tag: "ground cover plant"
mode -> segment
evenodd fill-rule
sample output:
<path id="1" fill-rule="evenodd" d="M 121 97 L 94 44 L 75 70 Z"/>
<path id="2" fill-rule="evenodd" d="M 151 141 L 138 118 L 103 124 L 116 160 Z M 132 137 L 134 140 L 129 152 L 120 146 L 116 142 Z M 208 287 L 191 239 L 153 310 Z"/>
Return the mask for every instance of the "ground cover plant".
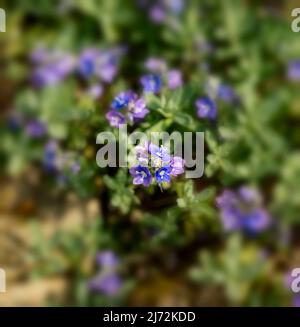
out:
<path id="1" fill-rule="evenodd" d="M 300 35 L 291 31 L 291 9 L 297 6 L 296 1 L 197 0 L 166 0 L 98 1 L 94 0 L 28 1 L 9 0 L 0 3 L 7 13 L 6 33 L 0 33 L 1 53 L 1 125 L 0 159 L 3 203 L 0 207 L 4 245 L 0 260 L 0 266 L 8 267 L 8 276 L 13 285 L 34 285 L 44 280 L 60 281 L 53 295 L 46 291 L 32 305 L 178 305 L 273 306 L 300 305 L 300 296 L 290 291 L 291 271 L 300 264 L 299 241 L 300 179 L 300 99 L 299 95 L 300 67 Z M 135 163 L 127 167 L 98 167 L 96 160 L 100 145 L 95 143 L 99 132 L 109 132 L 117 137 L 119 127 L 126 122 L 129 132 L 180 132 L 204 132 L 204 175 L 196 179 L 186 178 L 185 160 L 167 149 L 151 143 L 140 144 L 135 147 Z M 30 299 L 22 299 L 15 304 L 31 304 Z M 153 163 L 150 169 L 144 166 L 145 160 Z M 85 208 L 78 221 L 76 213 Z M 17 253 L 17 259 L 10 258 L 10 253 Z"/>

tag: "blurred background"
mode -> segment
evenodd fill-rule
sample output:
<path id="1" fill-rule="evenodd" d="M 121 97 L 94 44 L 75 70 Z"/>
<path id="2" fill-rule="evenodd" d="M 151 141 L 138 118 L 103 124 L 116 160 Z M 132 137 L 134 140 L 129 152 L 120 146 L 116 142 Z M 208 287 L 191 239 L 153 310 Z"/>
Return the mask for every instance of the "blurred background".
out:
<path id="1" fill-rule="evenodd" d="M 299 1 L 213 0 L 113 0 L 109 1 L 85 0 L 0 1 L 0 7 L 6 10 L 6 33 L 0 33 L 0 166 L 0 267 L 6 270 L 7 292 L 0 294 L 0 306 L 148 306 L 300 306 L 300 296 L 290 290 L 291 270 L 300 266 L 299 235 L 300 189 L 300 34 L 291 31 L 291 10 L 300 6 Z M 140 77 L 150 72 L 161 75 L 167 83 L 153 101 L 159 104 L 148 103 L 150 112 L 141 124 L 133 125 L 131 130 L 186 131 L 205 131 L 205 175 L 192 181 L 179 176 L 163 193 L 156 185 L 148 188 L 133 185 L 127 169 L 98 168 L 96 162 L 96 135 L 102 131 L 114 131 L 105 116 L 115 95 L 129 88 L 141 92 Z M 217 106 L 217 117 L 204 117 L 197 109 L 196 100 L 209 96 Z"/>

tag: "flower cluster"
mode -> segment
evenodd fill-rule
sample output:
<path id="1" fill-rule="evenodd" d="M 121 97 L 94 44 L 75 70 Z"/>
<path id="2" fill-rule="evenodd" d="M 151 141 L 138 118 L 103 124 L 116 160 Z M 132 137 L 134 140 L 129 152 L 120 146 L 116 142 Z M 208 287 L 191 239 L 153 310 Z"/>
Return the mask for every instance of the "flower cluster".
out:
<path id="1" fill-rule="evenodd" d="M 146 103 L 143 97 L 139 98 L 137 94 L 130 90 L 128 90 L 120 93 L 114 98 L 111 104 L 109 112 L 106 115 L 106 117 L 112 127 L 118 127 L 126 122 L 133 123 L 137 122 L 144 118 L 150 111 L 146 108 Z M 153 57 L 148 59 L 145 64 L 146 69 L 150 72 L 140 78 L 141 85 L 145 94 L 149 93 L 158 94 L 161 90 L 164 80 L 169 89 L 175 89 L 182 86 L 182 76 L 180 71 L 173 69 L 168 71 L 166 63 L 163 59 Z"/>
<path id="2" fill-rule="evenodd" d="M 95 78 L 105 83 L 111 83 L 116 76 L 118 71 L 118 64 L 121 56 L 124 52 L 124 48 L 113 48 L 107 51 L 102 51 L 96 48 L 90 48 L 83 50 L 79 57 L 78 62 L 78 69 L 81 75 L 85 78 Z"/>
<path id="3" fill-rule="evenodd" d="M 183 83 L 181 70 L 175 69 L 168 69 L 167 63 L 163 59 L 155 57 L 150 57 L 145 63 L 145 67 L 151 74 L 143 76 L 141 80 L 145 92 L 149 92 L 158 93 L 162 87 L 163 81 L 168 88 L 172 90 L 181 87 Z"/>
<path id="4" fill-rule="evenodd" d="M 49 51 L 44 48 L 37 48 L 31 55 L 31 60 L 34 66 L 34 70 L 32 76 L 32 81 L 35 86 L 42 87 L 48 85 L 54 85 L 60 82 L 66 78 L 69 74 L 73 72 L 76 66 L 76 61 L 75 57 L 69 54 L 59 50 L 55 50 Z"/>
<path id="5" fill-rule="evenodd" d="M 271 218 L 262 205 L 262 200 L 260 195 L 256 189 L 243 186 L 239 188 L 236 192 L 227 189 L 216 199 L 217 205 L 221 212 L 221 219 L 225 230 L 229 231 L 240 230 L 250 234 L 256 234 L 265 230 L 270 226 Z"/>
<path id="6" fill-rule="evenodd" d="M 30 118 L 26 119 L 23 115 L 17 115 L 15 114 L 8 117 L 6 123 L 8 128 L 13 132 L 15 132 L 21 129 L 21 128 L 24 129 L 25 133 L 29 138 L 34 139 L 40 139 L 46 136 L 47 132 L 47 127 L 41 120 L 34 118 Z"/>
<path id="7" fill-rule="evenodd" d="M 101 252 L 97 254 L 96 259 L 96 263 L 101 269 L 97 275 L 97 276 L 90 280 L 89 284 L 89 288 L 91 291 L 98 292 L 111 296 L 116 294 L 122 286 L 122 280 L 118 273 L 117 274 L 117 269 L 120 263 L 119 259 L 114 252 L 110 250 L 106 250 Z"/>
<path id="8" fill-rule="evenodd" d="M 133 123 L 139 121 L 145 117 L 150 111 L 146 108 L 146 103 L 144 99 L 137 96 L 137 94 L 130 90 L 122 92 L 115 97 L 112 102 L 110 111 L 106 115 L 106 117 L 112 127 L 118 127 L 126 122 Z"/>
<path id="9" fill-rule="evenodd" d="M 48 50 L 44 48 L 37 48 L 31 55 L 31 60 L 34 66 L 32 77 L 34 85 L 41 87 L 48 85 L 54 85 L 59 83 L 72 73 L 78 72 L 80 76 L 87 80 L 90 85 L 87 92 L 93 97 L 99 97 L 102 93 L 102 87 L 100 82 L 107 83 L 111 83 L 117 74 L 120 59 L 124 52 L 124 48 L 116 47 L 105 51 L 94 48 L 88 48 L 83 50 L 78 57 L 59 50 Z"/>
<path id="10" fill-rule="evenodd" d="M 184 171 L 184 167 L 185 163 L 181 157 L 177 156 L 171 156 L 168 151 L 164 146 L 160 146 L 160 147 L 149 142 L 145 142 L 147 143 L 143 146 L 138 146 L 135 148 L 136 152 L 137 165 L 132 166 L 129 171 L 133 178 L 133 185 L 142 185 L 148 187 L 154 179 L 160 187 L 166 183 L 170 183 L 172 175 L 175 177 L 185 172 Z"/>

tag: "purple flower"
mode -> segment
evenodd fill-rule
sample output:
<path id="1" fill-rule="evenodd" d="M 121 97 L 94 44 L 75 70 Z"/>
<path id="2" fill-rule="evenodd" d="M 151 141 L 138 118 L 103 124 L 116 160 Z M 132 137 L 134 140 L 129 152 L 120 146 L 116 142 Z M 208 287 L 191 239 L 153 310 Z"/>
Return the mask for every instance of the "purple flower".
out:
<path id="1" fill-rule="evenodd" d="M 150 71 L 153 73 L 156 73 L 161 74 L 165 71 L 167 67 L 166 63 L 163 59 L 154 57 L 150 58 L 145 62 L 145 67 Z"/>
<path id="2" fill-rule="evenodd" d="M 293 307 L 300 307 L 300 294 L 297 294 L 293 296 L 292 303 Z"/>
<path id="3" fill-rule="evenodd" d="M 109 122 L 109 124 L 113 127 L 118 127 L 123 124 L 125 124 L 125 122 L 126 120 L 124 115 L 119 112 L 118 112 L 114 110 L 110 110 L 106 115 L 106 117 Z"/>
<path id="4" fill-rule="evenodd" d="M 50 140 L 45 146 L 44 152 L 44 156 L 43 161 L 45 170 L 49 172 L 54 172 L 57 170 L 56 163 L 58 146 L 57 142 L 53 140 Z"/>
<path id="5" fill-rule="evenodd" d="M 38 58 L 36 53 L 34 59 L 37 64 L 33 72 L 32 78 L 33 82 L 36 86 L 41 87 L 48 85 L 54 85 L 58 83 L 67 77 L 74 69 L 76 63 L 74 57 L 68 54 L 58 51 L 54 51 L 46 53 L 41 54 Z"/>
<path id="6" fill-rule="evenodd" d="M 260 197 L 257 191 L 250 188 L 242 187 L 236 192 L 229 190 L 224 190 L 223 193 L 215 200 L 221 212 L 221 219 L 225 230 L 229 231 L 238 230 L 243 230 L 250 234 L 256 234 L 265 230 L 270 226 L 270 222 L 271 220 L 269 215 L 262 206 Z"/>
<path id="7" fill-rule="evenodd" d="M 130 174 L 133 176 L 133 183 L 134 185 L 138 185 L 142 184 L 147 187 L 148 186 L 150 185 L 152 180 L 152 176 L 149 169 L 146 167 L 139 165 L 137 166 L 135 166 L 129 169 Z"/>
<path id="8" fill-rule="evenodd" d="M 149 12 L 149 16 L 152 22 L 157 23 L 162 23 L 165 19 L 166 15 L 166 11 L 165 10 L 162 6 L 156 5 L 152 7 L 151 7 Z"/>
<path id="9" fill-rule="evenodd" d="M 238 99 L 238 98 L 234 90 L 231 86 L 223 84 L 222 84 L 220 85 L 219 85 L 217 93 L 218 98 L 228 103 L 235 103 Z"/>
<path id="10" fill-rule="evenodd" d="M 164 4 L 168 10 L 169 9 L 172 12 L 178 14 L 181 12 L 182 12 L 184 5 L 184 1 L 182 0 L 164 0 Z"/>
<path id="11" fill-rule="evenodd" d="M 33 73 L 32 78 L 34 85 L 38 87 L 42 87 L 50 85 L 55 85 L 57 84 L 66 78 L 66 77 L 72 70 L 70 66 L 69 67 L 65 66 L 64 69 L 61 64 L 57 63 L 53 63 L 46 66 L 40 67 L 37 68 Z"/>
<path id="12" fill-rule="evenodd" d="M 105 82 L 110 83 L 114 78 L 117 74 L 118 69 L 117 64 L 118 66 L 118 59 L 114 54 L 113 52 L 100 52 L 99 55 L 96 60 L 95 65 L 95 74 Z"/>
<path id="13" fill-rule="evenodd" d="M 98 74 L 104 82 L 111 83 L 116 75 L 117 75 L 117 70 L 118 72 L 116 65 L 115 65 L 111 63 L 107 63 L 107 64 L 100 67 L 99 68 Z"/>
<path id="14" fill-rule="evenodd" d="M 146 75 L 142 76 L 141 80 L 140 80 L 144 90 L 144 92 L 149 93 L 155 93 L 155 94 L 159 93 L 160 90 L 162 86 L 162 82 L 160 77 L 157 75 L 151 74 Z"/>
<path id="15" fill-rule="evenodd" d="M 288 79 L 292 81 L 300 81 L 300 60 L 298 59 L 299 60 L 294 60 L 289 62 L 288 64 L 287 75 Z"/>
<path id="16" fill-rule="evenodd" d="M 36 120 L 30 120 L 26 125 L 26 131 L 27 135 L 33 138 L 39 138 L 43 137 L 46 133 L 46 129 L 45 125 L 41 122 Z"/>
<path id="17" fill-rule="evenodd" d="M 155 174 L 156 181 L 159 183 L 167 182 L 168 184 L 171 180 L 171 175 L 170 177 L 171 171 L 171 167 L 169 166 L 164 166 L 156 171 Z"/>
<path id="18" fill-rule="evenodd" d="M 57 73 L 63 78 L 64 78 L 74 70 L 76 62 L 75 63 L 75 59 L 72 55 L 68 54 L 63 54 L 55 63 L 54 67 Z"/>
<path id="19" fill-rule="evenodd" d="M 180 71 L 178 70 L 170 70 L 167 75 L 168 85 L 169 88 L 171 89 L 175 89 L 182 86 L 182 75 Z"/>
<path id="20" fill-rule="evenodd" d="M 148 165 L 148 157 L 149 153 L 148 148 L 149 150 L 149 146 L 148 142 L 145 142 L 144 146 L 142 146 L 140 145 L 135 147 L 136 155 L 138 161 L 140 165 L 144 166 Z"/>
<path id="21" fill-rule="evenodd" d="M 270 223 L 270 217 L 268 213 L 262 208 L 260 208 L 255 210 L 255 209 L 251 212 L 247 214 L 248 213 L 243 213 L 243 228 L 247 231 L 252 234 L 252 233 L 256 234 L 258 232 L 263 231 L 269 227 Z"/>
<path id="22" fill-rule="evenodd" d="M 199 118 L 204 118 L 208 119 L 213 120 L 216 118 L 217 114 L 217 109 L 216 105 L 214 101 L 208 97 L 201 97 L 203 98 L 199 98 L 196 102 L 197 112 L 197 114 Z"/>
<path id="23" fill-rule="evenodd" d="M 171 170 L 170 174 L 174 176 L 180 175 L 180 174 L 184 173 L 184 168 L 185 162 L 181 157 L 175 156 L 171 159 Z"/>
<path id="24" fill-rule="evenodd" d="M 115 120 L 116 114 L 111 116 L 110 112 L 116 112 L 120 110 L 126 109 L 123 114 L 118 115 L 118 119 L 122 118 L 122 123 L 126 122 L 125 115 L 130 122 L 134 122 L 144 118 L 150 111 L 146 108 L 146 103 L 144 99 L 140 98 L 140 100 L 135 93 L 129 90 L 129 91 L 122 92 L 117 95 L 112 102 L 111 105 L 112 110 L 107 114 L 107 117 L 111 122 L 111 118 Z M 114 125 L 110 122 L 111 126 L 117 126 L 121 123 L 113 121 Z"/>
<path id="25" fill-rule="evenodd" d="M 87 89 L 87 93 L 94 99 L 97 99 L 98 98 L 102 95 L 103 91 L 103 87 L 99 84 L 95 84 L 95 85 L 90 86 L 88 90 Z"/>
<path id="26" fill-rule="evenodd" d="M 111 104 L 111 108 L 117 110 L 123 109 L 125 107 L 129 105 L 129 102 L 134 100 L 137 99 L 137 95 L 133 92 L 129 90 L 130 91 L 125 91 L 118 94 L 114 99 Z"/>
<path id="27" fill-rule="evenodd" d="M 77 174 L 80 170 L 81 168 L 79 163 L 77 162 L 73 162 L 70 167 L 70 169 L 73 174 Z"/>
<path id="28" fill-rule="evenodd" d="M 33 72 L 32 79 L 33 84 L 38 87 L 42 87 L 48 85 L 53 85 L 57 84 L 60 80 L 60 77 L 55 71 L 48 67 L 42 67 L 37 69 Z"/>
<path id="29" fill-rule="evenodd" d="M 116 75 L 118 70 L 118 66 L 120 57 L 123 52 L 118 48 L 105 51 L 100 50 L 95 48 L 89 48 L 84 50 L 81 54 L 79 58 L 78 69 L 81 75 L 87 78 L 94 76 L 98 77 L 98 78 L 107 83 L 111 83 Z"/>
<path id="30" fill-rule="evenodd" d="M 130 103 L 129 102 L 128 113 L 129 117 L 131 121 L 141 119 L 145 117 L 149 112 L 149 111 L 146 107 L 146 103 L 143 99 L 139 99 Z"/>
<path id="31" fill-rule="evenodd" d="M 224 190 L 222 194 L 216 199 L 217 206 L 220 208 L 221 212 L 221 218 L 223 226 L 225 230 L 226 231 L 230 231 L 237 230 L 241 228 L 241 222 L 239 218 L 240 218 L 238 207 L 238 201 L 235 195 L 235 193 L 230 190 Z"/>
<path id="32" fill-rule="evenodd" d="M 115 268 L 119 265 L 120 261 L 119 259 L 113 251 L 109 250 L 104 250 L 106 251 L 99 252 L 96 257 L 96 263 L 102 267 L 111 268 Z"/>
<path id="33" fill-rule="evenodd" d="M 99 54 L 99 50 L 92 48 L 88 48 L 90 49 L 85 49 L 81 54 L 79 58 L 78 68 L 80 73 L 85 77 L 88 77 L 94 74 L 95 72 L 95 63 L 97 58 Z"/>
<path id="34" fill-rule="evenodd" d="M 41 64 L 46 62 L 49 57 L 49 51 L 47 51 L 47 49 L 43 47 L 40 47 L 36 49 L 30 54 L 30 59 L 32 63 L 38 65 L 36 64 Z"/>
<path id="35" fill-rule="evenodd" d="M 153 156 L 159 159 L 160 161 L 165 162 L 170 162 L 170 156 L 168 152 L 167 148 L 166 148 L 162 146 L 160 147 L 155 145 L 151 143 L 149 146 L 149 153 Z"/>
<path id="36" fill-rule="evenodd" d="M 245 186 L 243 186 L 239 188 L 238 193 L 241 198 L 245 204 L 248 204 L 253 205 L 253 204 L 257 205 L 261 205 L 261 196 L 257 190 L 257 189 L 252 188 Z"/>
<path id="37" fill-rule="evenodd" d="M 111 296 L 117 294 L 120 289 L 121 289 L 122 285 L 122 280 L 118 274 L 114 273 L 110 273 L 106 274 L 101 274 L 92 279 L 89 283 L 89 288 L 91 291 L 103 293 L 103 294 Z"/>

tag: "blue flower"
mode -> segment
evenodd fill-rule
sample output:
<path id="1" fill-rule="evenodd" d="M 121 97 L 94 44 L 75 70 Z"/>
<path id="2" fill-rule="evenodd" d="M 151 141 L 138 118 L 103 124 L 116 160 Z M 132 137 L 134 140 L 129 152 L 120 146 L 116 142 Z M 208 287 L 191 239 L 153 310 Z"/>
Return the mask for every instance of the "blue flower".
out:
<path id="1" fill-rule="evenodd" d="M 102 85 L 98 84 L 93 84 L 95 85 L 91 85 L 87 90 L 87 93 L 94 99 L 100 98 L 103 93 L 103 89 Z"/>
<path id="2" fill-rule="evenodd" d="M 120 112 L 114 110 L 110 110 L 106 115 L 106 117 L 109 122 L 109 124 L 113 127 L 118 127 L 123 124 L 125 124 L 125 120 L 126 121 L 124 114 L 123 116 Z"/>
<path id="3" fill-rule="evenodd" d="M 88 77 L 94 74 L 95 68 L 95 61 L 98 55 L 98 50 L 97 50 L 93 48 L 88 48 L 90 49 L 85 49 L 81 54 L 79 58 L 79 64 L 78 62 L 79 68 L 78 66 L 79 71 L 84 77 Z"/>
<path id="4" fill-rule="evenodd" d="M 57 157 L 58 145 L 56 141 L 52 140 L 45 145 L 43 162 L 45 170 L 48 172 L 55 172 L 57 169 L 56 161 Z"/>
<path id="5" fill-rule="evenodd" d="M 151 7 L 149 12 L 149 16 L 151 20 L 155 23 L 161 23 L 165 20 L 166 14 L 166 10 L 162 6 L 156 5 L 152 7 Z"/>
<path id="6" fill-rule="evenodd" d="M 111 108 L 116 109 L 114 110 L 119 110 L 127 106 L 128 106 L 129 102 L 135 100 L 137 97 L 135 93 L 129 90 L 130 91 L 125 91 L 118 94 L 114 99 L 111 104 Z"/>
<path id="7" fill-rule="evenodd" d="M 39 138 L 43 137 L 46 133 L 46 127 L 41 121 L 35 120 L 30 120 L 26 125 L 26 131 L 27 135 L 33 138 Z"/>
<path id="8" fill-rule="evenodd" d="M 150 185 L 152 180 L 152 176 L 150 170 L 146 167 L 144 167 L 140 165 L 130 168 L 129 172 L 133 177 L 133 183 L 134 185 L 138 185 L 142 184 L 147 187 L 148 186 Z"/>
<path id="9" fill-rule="evenodd" d="M 104 250 L 106 251 L 99 252 L 96 256 L 97 265 L 98 263 L 101 267 L 110 268 L 110 269 L 115 268 L 119 265 L 120 261 L 119 259 L 113 251 L 109 250 Z"/>
<path id="10" fill-rule="evenodd" d="M 103 293 L 103 294 L 111 296 L 115 295 L 119 291 L 122 286 L 122 280 L 119 275 L 114 272 L 113 273 L 103 274 L 101 274 L 93 278 L 89 283 L 89 288 L 91 291 Z"/>
<path id="11" fill-rule="evenodd" d="M 287 74 L 288 79 L 292 81 L 299 81 L 300 79 L 300 59 L 291 61 L 288 63 Z"/>
<path id="12" fill-rule="evenodd" d="M 34 62 L 35 66 L 33 71 L 32 78 L 33 83 L 38 87 L 42 87 L 48 85 L 55 85 L 64 79 L 70 74 L 72 73 L 76 65 L 75 59 L 72 55 L 58 51 L 49 51 L 45 56 L 45 54 L 39 58 L 39 60 L 36 59 Z"/>
<path id="13" fill-rule="evenodd" d="M 143 119 L 149 112 L 149 111 L 146 107 L 146 103 L 144 99 L 138 99 L 138 100 L 130 102 L 128 109 L 128 116 L 131 121 Z"/>
<path id="14" fill-rule="evenodd" d="M 150 111 L 146 108 L 146 101 L 142 98 L 138 98 L 137 94 L 130 90 L 119 93 L 116 97 L 115 97 L 111 104 L 111 108 L 112 108 L 106 116 L 109 121 L 111 126 L 118 127 L 119 123 L 118 124 L 114 122 L 116 116 L 118 115 L 120 120 L 120 114 L 122 117 L 122 123 L 125 123 L 126 119 L 131 123 L 139 121 L 145 117 Z M 123 114 L 116 111 L 125 109 Z M 112 116 L 112 112 L 114 113 Z"/>
<path id="15" fill-rule="evenodd" d="M 86 78 L 90 77 L 95 76 L 103 81 L 107 83 L 111 83 L 118 71 L 118 65 L 120 57 L 123 53 L 122 49 L 115 48 L 106 51 L 102 51 L 96 48 L 87 48 L 80 54 L 79 58 L 78 69 L 81 75 Z"/>
<path id="16" fill-rule="evenodd" d="M 271 219 L 269 215 L 263 207 L 260 194 L 254 189 L 246 187 L 242 187 L 236 192 L 229 190 L 224 190 L 222 194 L 217 199 L 217 205 L 220 210 L 221 218 L 224 229 L 228 231 L 241 230 L 251 235 L 256 234 L 265 230 L 270 226 Z"/>
<path id="17" fill-rule="evenodd" d="M 264 230 L 270 225 L 270 217 L 268 213 L 262 208 L 257 208 L 259 209 L 254 209 L 249 213 L 243 215 L 243 227 L 246 232 L 251 235 L 255 234 Z"/>
<path id="18" fill-rule="evenodd" d="M 234 90 L 230 85 L 224 84 L 220 84 L 222 85 L 219 85 L 217 93 L 218 98 L 228 103 L 233 103 L 237 102 L 238 98 L 237 95 Z"/>
<path id="19" fill-rule="evenodd" d="M 171 174 L 172 176 L 176 176 L 184 173 L 184 168 L 185 162 L 181 157 L 175 156 L 174 156 L 171 161 Z"/>
<path id="20" fill-rule="evenodd" d="M 214 101 L 208 97 L 201 97 L 203 98 L 199 98 L 196 102 L 197 112 L 197 114 L 199 118 L 204 118 L 208 119 L 213 120 L 216 118 L 217 114 L 217 109 L 216 105 Z"/>
<path id="21" fill-rule="evenodd" d="M 180 71 L 175 69 L 168 71 L 167 76 L 167 81 L 169 89 L 175 89 L 181 87 L 183 83 L 182 80 L 182 75 Z"/>
<path id="22" fill-rule="evenodd" d="M 152 156 L 156 157 L 162 161 L 163 162 L 169 162 L 170 160 L 170 156 L 168 152 L 167 148 L 166 148 L 162 146 L 160 147 L 155 145 L 151 143 L 149 146 L 149 152 Z"/>
<path id="23" fill-rule="evenodd" d="M 166 64 L 165 60 L 162 59 L 157 57 L 150 57 L 145 63 L 145 65 L 146 69 L 153 73 L 157 73 L 161 74 L 165 72 L 167 68 L 167 64 Z"/>
<path id="24" fill-rule="evenodd" d="M 184 1 L 182 0 L 165 0 L 164 3 L 167 9 L 168 9 L 172 12 L 176 14 L 177 14 L 181 13 L 184 7 Z"/>
<path id="25" fill-rule="evenodd" d="M 86 58 L 81 62 L 80 69 L 81 74 L 85 76 L 86 77 L 93 75 L 95 66 L 94 63 L 94 61 L 90 58 Z"/>
<path id="26" fill-rule="evenodd" d="M 157 75 L 151 74 L 146 75 L 142 76 L 141 80 L 140 80 L 144 90 L 144 92 L 149 93 L 159 93 L 160 90 L 162 86 L 162 82 L 160 77 Z"/>
<path id="27" fill-rule="evenodd" d="M 162 183 L 165 182 L 169 183 L 171 181 L 171 177 L 170 175 L 171 171 L 171 167 L 169 166 L 165 166 L 159 169 L 155 172 L 155 177 L 158 183 Z"/>

